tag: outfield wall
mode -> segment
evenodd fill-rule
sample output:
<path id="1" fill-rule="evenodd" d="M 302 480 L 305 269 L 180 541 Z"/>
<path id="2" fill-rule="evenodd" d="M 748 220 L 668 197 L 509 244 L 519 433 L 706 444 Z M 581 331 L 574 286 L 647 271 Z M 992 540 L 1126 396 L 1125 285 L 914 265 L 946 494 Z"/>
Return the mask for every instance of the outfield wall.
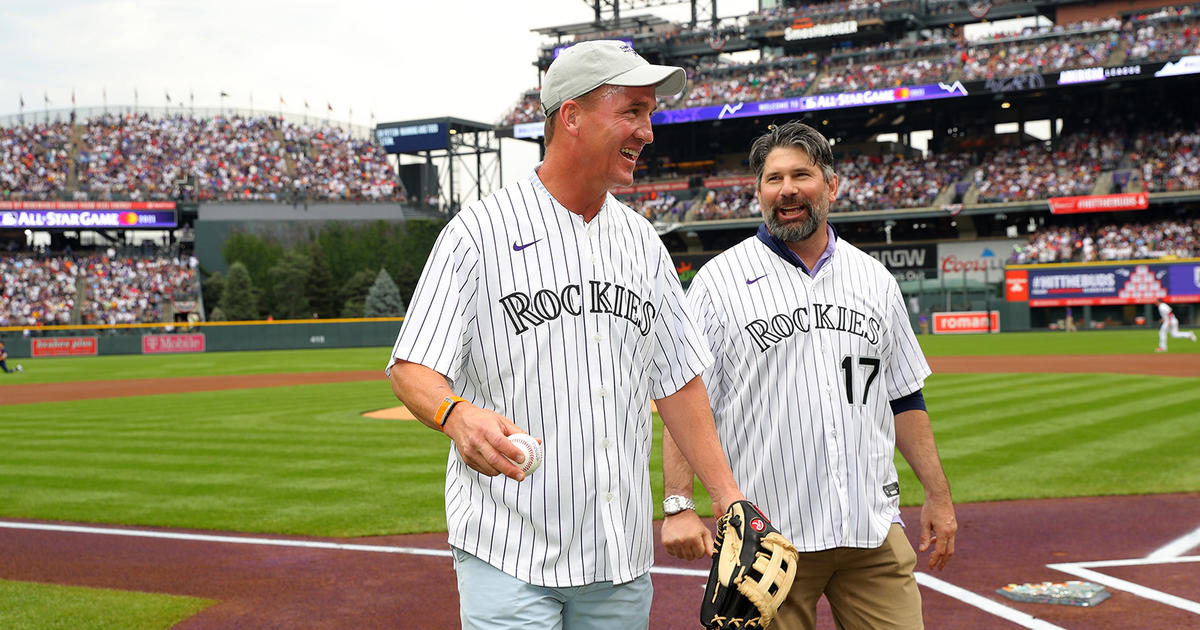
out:
<path id="1" fill-rule="evenodd" d="M 268 322 L 211 322 L 192 325 L 147 324 L 113 325 L 88 327 L 52 326 L 35 329 L 8 327 L 0 328 L 11 359 L 36 357 L 41 358 L 81 356 L 207 352 L 391 346 L 394 342 L 403 318 L 379 318 L 375 319 L 295 320 Z"/>

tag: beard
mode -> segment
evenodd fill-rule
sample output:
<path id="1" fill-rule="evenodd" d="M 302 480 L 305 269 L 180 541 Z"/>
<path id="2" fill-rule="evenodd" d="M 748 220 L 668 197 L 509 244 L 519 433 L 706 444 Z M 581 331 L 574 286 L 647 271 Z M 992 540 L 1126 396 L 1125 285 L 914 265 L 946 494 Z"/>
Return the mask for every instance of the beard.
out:
<path id="1" fill-rule="evenodd" d="M 820 225 L 828 216 L 830 206 L 810 201 L 805 202 L 807 212 L 805 219 L 783 222 L 778 217 L 778 211 L 782 204 L 778 199 L 767 212 L 763 212 L 764 220 L 768 233 L 785 242 L 795 242 L 807 240 L 815 233 Z"/>

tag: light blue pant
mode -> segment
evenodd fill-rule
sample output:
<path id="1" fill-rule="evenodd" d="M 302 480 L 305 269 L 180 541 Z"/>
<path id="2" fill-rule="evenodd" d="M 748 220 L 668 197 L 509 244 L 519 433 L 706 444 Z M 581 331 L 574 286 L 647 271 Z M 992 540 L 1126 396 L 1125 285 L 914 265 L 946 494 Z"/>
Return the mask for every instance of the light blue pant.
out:
<path id="1" fill-rule="evenodd" d="M 611 582 L 600 582 L 578 587 L 552 588 L 532 585 L 507 574 L 478 558 L 457 548 L 452 548 L 460 601 L 460 611 L 463 630 L 610 630 L 615 629 L 648 630 L 653 588 L 649 572 L 631 582 L 615 585 Z"/>

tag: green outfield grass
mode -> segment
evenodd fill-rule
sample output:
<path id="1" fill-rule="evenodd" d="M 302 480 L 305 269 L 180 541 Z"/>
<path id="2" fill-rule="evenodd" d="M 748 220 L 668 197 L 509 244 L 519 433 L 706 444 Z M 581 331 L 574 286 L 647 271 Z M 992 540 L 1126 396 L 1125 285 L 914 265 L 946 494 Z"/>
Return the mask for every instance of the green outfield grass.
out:
<path id="1" fill-rule="evenodd" d="M 382 381 L 390 347 L 369 348 L 317 349 L 274 351 L 220 352 L 190 354 L 122 355 L 90 357 L 23 359 L 9 359 L 10 368 L 19 362 L 26 370 L 19 374 L 0 374 L 0 387 L 32 383 L 65 382 L 194 376 L 377 370 Z"/>
<path id="2" fill-rule="evenodd" d="M 397 404 L 383 378 L 378 381 L 4 406 L 0 422 L 0 516 L 224 530 L 332 536 L 357 536 L 443 530 L 442 487 L 448 441 L 419 423 L 364 419 L 360 413 Z M 1200 490 L 1200 379 L 1107 375 L 1017 374 L 1009 375 L 934 375 L 925 387 L 940 448 L 958 501 Z M 377 362 L 384 350 L 364 350 L 225 354 L 199 357 L 243 373 L 246 364 L 295 367 L 288 357 L 318 357 L 321 365 L 352 366 Z M 125 378 L 162 376 L 164 361 L 160 357 L 118 357 Z M 902 464 L 903 502 L 920 502 L 920 488 Z M 71 360 L 78 375 L 97 373 L 87 368 L 113 361 L 103 358 Z M 662 495 L 657 450 L 652 477 L 656 492 Z M 138 372 L 137 359 L 145 359 L 145 372 Z"/>
<path id="3" fill-rule="evenodd" d="M 989 355 L 1060 355 L 1097 354 L 1153 354 L 1158 344 L 1158 327 L 1148 328 L 1144 330 L 1088 330 L 1071 333 L 1056 331 L 1014 333 L 947 335 L 919 335 L 918 339 L 927 356 Z M 1200 343 L 1193 343 L 1185 339 L 1171 339 L 1168 346 L 1171 353 L 1200 354 Z"/>
<path id="4" fill-rule="evenodd" d="M 169 628 L 214 603 L 209 600 L 186 597 L 123 591 L 60 586 L 0 580 L 0 628 L 11 629 L 25 628 L 43 630 L 153 630 Z"/>

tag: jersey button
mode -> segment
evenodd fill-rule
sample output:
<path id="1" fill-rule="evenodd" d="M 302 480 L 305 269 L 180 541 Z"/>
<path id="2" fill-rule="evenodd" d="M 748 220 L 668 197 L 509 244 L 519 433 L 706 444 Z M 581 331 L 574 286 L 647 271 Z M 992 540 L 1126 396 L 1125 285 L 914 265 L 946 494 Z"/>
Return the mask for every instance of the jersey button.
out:
<path id="1" fill-rule="evenodd" d="M 603 341 L 603 335 L 597 332 L 594 336 L 594 340 L 598 343 L 604 342 Z"/>
<path id="2" fill-rule="evenodd" d="M 610 442 L 607 438 L 603 438 L 601 442 L 601 446 L 604 448 L 608 448 L 610 446 Z"/>
<path id="3" fill-rule="evenodd" d="M 606 502 L 610 502 L 611 503 L 614 499 L 614 494 L 610 492 L 606 494 L 605 498 Z"/>

